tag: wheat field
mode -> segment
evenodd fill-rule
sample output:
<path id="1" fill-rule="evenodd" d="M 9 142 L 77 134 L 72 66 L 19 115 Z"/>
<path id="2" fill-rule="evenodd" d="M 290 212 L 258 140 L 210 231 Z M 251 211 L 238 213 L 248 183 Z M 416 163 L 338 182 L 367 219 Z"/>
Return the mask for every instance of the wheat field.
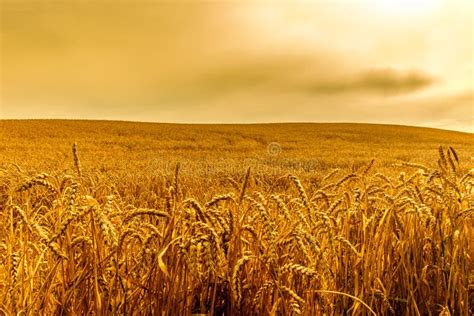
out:
<path id="1" fill-rule="evenodd" d="M 0 157 L 0 314 L 13 315 L 324 315 L 470 315 L 474 307 L 474 233 L 472 229 L 474 209 L 474 136 L 470 134 L 422 128 L 361 124 L 190 125 L 84 121 L 3 121 L 1 125 Z"/>

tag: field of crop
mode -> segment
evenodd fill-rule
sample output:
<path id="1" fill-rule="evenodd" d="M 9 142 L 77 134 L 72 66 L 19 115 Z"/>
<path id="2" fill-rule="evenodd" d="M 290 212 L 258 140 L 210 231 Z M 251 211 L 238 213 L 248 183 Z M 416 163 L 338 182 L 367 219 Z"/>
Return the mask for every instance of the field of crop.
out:
<path id="1" fill-rule="evenodd" d="M 0 314 L 11 315 L 114 315 L 118 314 L 187 315 L 299 315 L 470 315 L 474 308 L 474 234 L 472 230 L 474 209 L 474 135 L 463 133 L 423 128 L 361 124 L 190 125 L 87 121 L 3 121 L 0 126 Z"/>

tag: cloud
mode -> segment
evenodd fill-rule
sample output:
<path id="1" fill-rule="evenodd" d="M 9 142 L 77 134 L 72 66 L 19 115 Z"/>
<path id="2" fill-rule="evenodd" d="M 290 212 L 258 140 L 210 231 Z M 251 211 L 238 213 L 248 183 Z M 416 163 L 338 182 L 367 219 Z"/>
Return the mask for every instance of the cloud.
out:
<path id="1" fill-rule="evenodd" d="M 287 55 L 260 57 L 236 60 L 230 63 L 213 65 L 210 69 L 193 77 L 186 88 L 195 96 L 209 97 L 244 92 L 265 93 L 288 93 L 310 95 L 342 96 L 355 94 L 362 95 L 394 95 L 409 94 L 427 88 L 436 83 L 436 79 L 425 72 L 413 70 L 408 71 L 392 68 L 374 68 L 366 70 L 359 68 L 353 64 L 347 56 L 325 53 L 308 55 Z"/>
<path id="2" fill-rule="evenodd" d="M 381 94 L 387 95 L 411 93 L 428 87 L 435 82 L 434 78 L 422 72 L 414 71 L 405 72 L 391 68 L 374 69 L 359 73 L 355 76 L 350 76 L 346 78 L 340 78 L 336 81 L 322 82 L 318 82 L 308 85 L 307 92 L 314 94 L 337 94 L 352 93 L 356 92 L 360 93 Z"/>

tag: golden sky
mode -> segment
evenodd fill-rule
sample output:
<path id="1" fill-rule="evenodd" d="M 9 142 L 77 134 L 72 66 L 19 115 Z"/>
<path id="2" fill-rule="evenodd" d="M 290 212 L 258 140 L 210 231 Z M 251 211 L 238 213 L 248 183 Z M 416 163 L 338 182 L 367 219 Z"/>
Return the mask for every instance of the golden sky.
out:
<path id="1" fill-rule="evenodd" d="M 348 0 L 229 1 L 75 0 L 51 1 L 0 0 L 1 69 L 0 118 L 72 118 L 105 119 L 169 122 L 279 122 L 286 121 L 387 123 L 426 126 L 474 132 L 474 98 L 473 59 L 474 0 Z"/>

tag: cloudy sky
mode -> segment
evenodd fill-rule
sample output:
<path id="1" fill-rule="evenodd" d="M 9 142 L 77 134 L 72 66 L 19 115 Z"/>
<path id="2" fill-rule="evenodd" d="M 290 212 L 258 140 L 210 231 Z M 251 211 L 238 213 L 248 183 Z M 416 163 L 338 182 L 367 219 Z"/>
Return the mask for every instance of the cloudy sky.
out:
<path id="1" fill-rule="evenodd" d="M 472 0 L 340 0 L 234 1 L 70 0 L 57 1 L 39 0 L 1 0 L 1 65 L 0 118 L 75 118 L 170 122 L 279 122 L 283 121 L 388 123 L 425 126 L 474 132 L 474 81 L 473 76 L 474 6 Z"/>

